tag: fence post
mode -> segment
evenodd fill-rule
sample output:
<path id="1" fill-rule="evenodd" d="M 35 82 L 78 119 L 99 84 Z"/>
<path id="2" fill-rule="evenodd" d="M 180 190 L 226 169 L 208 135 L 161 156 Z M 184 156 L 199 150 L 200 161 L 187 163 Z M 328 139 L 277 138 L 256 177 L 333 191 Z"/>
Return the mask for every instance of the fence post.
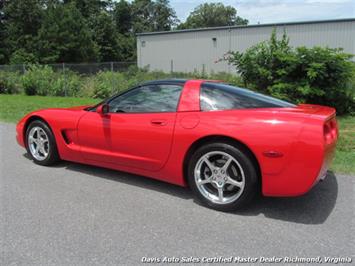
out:
<path id="1" fill-rule="evenodd" d="M 64 96 L 67 97 L 67 93 L 66 82 L 65 65 L 64 61 L 62 64 L 63 79 L 64 85 L 63 83 L 64 89 Z"/>
<path id="2" fill-rule="evenodd" d="M 113 62 L 110 62 L 111 74 L 112 89 L 112 95 L 114 92 L 115 83 L 114 80 L 114 73 L 113 75 L 114 71 L 113 66 Z"/>
<path id="3" fill-rule="evenodd" d="M 170 61 L 171 74 L 173 74 L 174 71 L 173 60 Z"/>
<path id="4" fill-rule="evenodd" d="M 22 64 L 23 74 L 25 74 L 26 70 L 25 64 L 24 63 Z"/>

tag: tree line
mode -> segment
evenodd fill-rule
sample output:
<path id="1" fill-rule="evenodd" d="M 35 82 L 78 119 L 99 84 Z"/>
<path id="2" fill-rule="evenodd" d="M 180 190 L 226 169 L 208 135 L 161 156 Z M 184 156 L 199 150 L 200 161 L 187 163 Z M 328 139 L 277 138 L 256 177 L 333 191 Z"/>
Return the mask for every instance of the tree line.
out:
<path id="1" fill-rule="evenodd" d="M 118 1 L 110 0 L 0 0 L 0 64 L 40 63 L 85 62 L 132 61 L 136 61 L 136 45 L 135 34 L 141 32 L 166 31 L 177 29 L 183 29 L 233 25 L 246 25 L 248 21 L 238 16 L 235 8 L 231 6 L 226 6 L 221 3 L 202 4 L 196 7 L 183 23 L 179 20 L 174 9 L 170 5 L 169 0 L 136 0 L 130 1 L 122 0 Z"/>

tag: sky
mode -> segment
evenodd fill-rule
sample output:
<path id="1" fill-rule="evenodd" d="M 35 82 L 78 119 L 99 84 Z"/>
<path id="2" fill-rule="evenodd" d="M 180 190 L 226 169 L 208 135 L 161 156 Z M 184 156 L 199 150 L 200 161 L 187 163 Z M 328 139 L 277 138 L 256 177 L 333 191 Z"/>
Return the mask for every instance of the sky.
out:
<path id="1" fill-rule="evenodd" d="M 184 22 L 189 14 L 196 6 L 205 2 L 221 2 L 225 5 L 229 5 L 235 7 L 238 15 L 249 20 L 249 24 L 257 24 L 300 21 L 337 19 L 344 18 L 355 18 L 355 0 L 273 0 L 217 0 L 213 1 L 209 0 L 170 0 L 170 4 L 175 10 L 179 19 Z"/>

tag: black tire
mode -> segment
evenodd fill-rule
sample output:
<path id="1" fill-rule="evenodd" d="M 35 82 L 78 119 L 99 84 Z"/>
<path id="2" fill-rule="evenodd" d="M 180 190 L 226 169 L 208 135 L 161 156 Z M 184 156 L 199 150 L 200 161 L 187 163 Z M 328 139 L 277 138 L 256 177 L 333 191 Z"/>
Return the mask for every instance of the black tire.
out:
<path id="1" fill-rule="evenodd" d="M 188 181 L 189 185 L 199 202 L 210 208 L 221 211 L 234 211 L 245 207 L 259 191 L 258 186 L 259 179 L 258 174 L 258 169 L 254 162 L 249 152 L 242 146 L 222 142 L 218 143 L 210 143 L 200 147 L 192 155 L 188 167 Z M 215 153 L 221 152 L 233 157 L 239 164 L 235 163 L 236 166 L 241 167 L 244 178 L 240 177 L 244 182 L 243 189 L 237 187 L 231 188 L 236 190 L 235 194 L 239 194 L 238 198 L 237 198 L 231 202 L 223 203 L 216 203 L 202 194 L 198 187 L 197 182 L 195 179 L 195 168 L 200 159 L 207 154 Z M 207 190 L 211 190 L 213 192 L 214 189 L 218 190 L 215 184 L 207 184 Z M 225 189 L 224 186 L 231 185 L 226 183 L 227 184 L 223 184 L 223 190 Z M 216 187 L 208 187 L 212 185 Z M 227 191 L 223 193 L 229 192 Z"/>
<path id="2" fill-rule="evenodd" d="M 53 134 L 51 130 L 47 124 L 44 121 L 40 120 L 33 120 L 35 121 L 31 122 L 27 128 L 26 133 L 26 140 L 25 138 L 26 145 L 26 149 L 31 158 L 36 164 L 44 166 L 49 166 L 54 164 L 58 162 L 60 159 L 57 148 L 56 142 Z M 29 146 L 29 134 L 32 128 L 35 128 L 33 127 L 38 127 L 40 128 L 47 134 L 48 138 L 48 142 L 49 150 L 48 154 L 45 159 L 41 160 L 36 159 L 32 153 Z"/>

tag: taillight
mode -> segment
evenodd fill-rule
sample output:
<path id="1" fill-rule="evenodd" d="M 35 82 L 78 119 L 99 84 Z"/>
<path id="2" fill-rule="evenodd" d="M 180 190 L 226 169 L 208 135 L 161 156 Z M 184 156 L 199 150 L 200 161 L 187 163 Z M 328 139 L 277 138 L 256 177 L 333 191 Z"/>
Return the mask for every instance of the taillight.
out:
<path id="1" fill-rule="evenodd" d="M 331 130 L 328 124 L 324 124 L 324 137 L 325 141 L 327 144 L 331 142 Z"/>

